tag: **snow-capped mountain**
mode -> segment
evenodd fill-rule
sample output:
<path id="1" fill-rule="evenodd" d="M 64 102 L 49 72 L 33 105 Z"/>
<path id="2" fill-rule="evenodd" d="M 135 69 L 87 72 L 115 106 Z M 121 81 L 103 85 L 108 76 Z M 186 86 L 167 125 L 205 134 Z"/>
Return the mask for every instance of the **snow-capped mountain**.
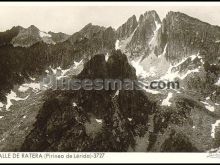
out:
<path id="1" fill-rule="evenodd" d="M 220 133 L 219 125 L 220 115 L 220 41 L 220 27 L 211 25 L 179 12 L 169 12 L 162 21 L 155 10 L 144 12 L 137 20 L 135 15 L 131 16 L 126 22 L 116 29 L 94 25 L 89 23 L 81 30 L 69 36 L 62 33 L 44 32 L 33 26 L 26 29 L 18 26 L 0 34 L 0 79 L 0 123 L 2 127 L 0 131 L 0 151 L 140 151 L 145 152 L 149 151 L 164 152 L 203 152 L 213 150 L 220 147 L 219 137 Z M 47 85 L 44 90 L 40 90 L 40 82 L 42 77 L 52 76 L 58 79 L 63 77 L 83 79 L 87 78 L 94 79 L 126 79 L 137 80 L 145 85 L 147 81 L 180 81 L 180 88 L 161 90 L 144 89 L 140 91 L 113 90 L 87 91 L 81 90 L 77 91 L 61 90 L 51 91 Z"/>

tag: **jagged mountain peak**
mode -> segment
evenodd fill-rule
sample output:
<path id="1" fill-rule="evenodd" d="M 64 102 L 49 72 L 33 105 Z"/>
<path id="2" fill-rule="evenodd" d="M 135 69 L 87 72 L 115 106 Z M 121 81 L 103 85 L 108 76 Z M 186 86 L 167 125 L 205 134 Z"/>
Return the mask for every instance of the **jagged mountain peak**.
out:
<path id="1" fill-rule="evenodd" d="M 38 29 L 35 25 L 31 25 L 26 29 L 29 30 L 30 30 L 34 32 L 39 32 L 40 31 L 39 28 Z"/>
<path id="2" fill-rule="evenodd" d="M 143 16 L 147 19 L 153 18 L 153 19 L 159 23 L 161 23 L 160 17 L 159 17 L 158 13 L 154 10 L 149 10 L 151 11 L 146 11 Z"/>
<path id="3" fill-rule="evenodd" d="M 199 19 L 186 14 L 181 12 L 175 11 L 170 11 L 165 15 L 167 16 L 163 19 L 166 21 L 166 20 L 170 20 L 174 22 L 183 22 L 181 21 L 187 22 L 191 24 L 197 24 L 199 25 L 204 24 L 209 26 L 213 26 L 212 25 Z"/>
<path id="4" fill-rule="evenodd" d="M 213 50 L 218 49 L 219 45 L 218 42 L 220 38 L 220 29 L 218 26 L 214 26 L 195 18 L 183 13 L 179 12 L 170 11 L 163 20 L 161 29 L 158 35 L 158 44 L 160 48 L 159 55 L 164 51 L 165 45 L 167 45 L 167 51 L 166 56 L 169 61 L 176 62 L 181 61 L 181 59 L 187 56 L 190 56 L 199 52 L 204 55 L 206 55 L 206 58 L 212 61 L 218 57 L 218 53 Z"/>
<path id="5" fill-rule="evenodd" d="M 19 31 L 23 29 L 25 28 L 21 26 L 14 26 L 9 30 L 18 29 Z"/>
<path id="6" fill-rule="evenodd" d="M 90 79 L 99 78 L 106 78 L 123 79 L 127 78 L 132 79 L 132 80 L 137 79 L 135 72 L 135 70 L 132 65 L 129 64 L 128 60 L 126 55 L 124 54 L 119 50 L 113 50 L 108 54 L 110 54 L 108 59 L 106 62 L 105 55 L 103 54 L 98 54 L 93 57 L 84 65 L 84 69 L 83 70 L 79 75 L 78 77 L 81 78 L 92 78 Z"/>
<path id="7" fill-rule="evenodd" d="M 84 37 L 89 39 L 90 38 L 91 38 L 95 35 L 93 34 L 97 34 L 97 33 L 105 30 L 106 28 L 102 26 L 96 25 L 91 24 L 93 23 L 88 23 L 88 24 L 84 26 L 81 30 L 77 32 L 72 35 L 71 36 L 69 39 L 71 43 L 73 43 L 78 40 L 81 40 L 81 38 L 85 38 Z"/>
<path id="8" fill-rule="evenodd" d="M 97 25 L 93 25 L 92 23 L 89 23 L 83 27 L 80 31 L 81 32 L 87 32 L 91 30 L 94 31 L 104 30 L 105 28 L 105 27 Z"/>
<path id="9" fill-rule="evenodd" d="M 127 19 L 127 22 L 137 22 L 137 20 L 136 15 L 133 15 Z"/>
<path id="10" fill-rule="evenodd" d="M 140 24 L 147 20 L 150 21 L 148 20 L 153 21 L 158 21 L 156 22 L 161 23 L 160 17 L 159 16 L 155 10 L 149 10 L 151 11 L 146 11 L 145 13 L 140 15 L 138 23 Z"/>
<path id="11" fill-rule="evenodd" d="M 133 32 L 136 28 L 138 24 L 137 20 L 135 15 L 134 15 L 129 18 L 128 19 L 126 22 L 119 27 L 118 28 L 116 32 L 117 33 L 117 37 L 122 39 L 125 38 L 129 37 Z"/>

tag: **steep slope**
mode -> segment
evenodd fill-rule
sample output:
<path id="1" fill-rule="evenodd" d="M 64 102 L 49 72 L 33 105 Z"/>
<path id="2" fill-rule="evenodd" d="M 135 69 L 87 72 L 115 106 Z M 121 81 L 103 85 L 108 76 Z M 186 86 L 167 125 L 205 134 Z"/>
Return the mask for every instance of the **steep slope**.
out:
<path id="1" fill-rule="evenodd" d="M 138 25 L 138 23 L 135 15 L 134 15 L 128 19 L 126 23 L 125 23 L 117 29 L 116 34 L 117 32 L 117 38 L 124 39 L 128 38 L 134 31 Z"/>
<path id="2" fill-rule="evenodd" d="M 205 59 L 211 61 L 209 62 L 214 62 L 219 56 L 219 45 L 220 31 L 220 27 L 211 25 L 194 18 L 182 13 L 178 12 L 169 12 L 164 20 L 163 20 L 161 29 L 159 31 L 159 47 L 161 53 L 167 43 L 167 52 L 166 56 L 168 60 L 173 61 L 178 61 L 185 57 L 195 54 L 200 53 Z"/>
<path id="3" fill-rule="evenodd" d="M 118 35 L 119 45 L 120 49 L 121 49 L 133 58 L 136 57 L 145 56 L 149 55 L 150 51 L 150 43 L 155 34 L 155 32 L 159 29 L 161 22 L 161 21 L 156 11 L 152 10 L 153 11 L 148 11 L 139 17 L 139 20 L 137 21 L 135 16 L 130 17 L 127 22 L 117 29 Z"/>

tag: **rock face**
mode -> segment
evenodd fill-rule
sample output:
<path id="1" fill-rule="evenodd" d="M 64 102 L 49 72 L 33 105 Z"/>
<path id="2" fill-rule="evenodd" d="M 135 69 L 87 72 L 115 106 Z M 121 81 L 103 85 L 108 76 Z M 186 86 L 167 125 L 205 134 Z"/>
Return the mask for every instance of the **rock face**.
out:
<path id="1" fill-rule="evenodd" d="M 127 22 L 120 27 L 118 28 L 117 32 L 120 32 L 118 36 L 118 38 L 120 41 L 120 46 L 124 52 L 125 52 L 133 56 L 149 55 L 150 51 L 150 43 L 153 37 L 155 37 L 155 32 L 159 29 L 161 22 L 161 21 L 156 11 L 152 10 L 153 11 L 148 11 L 144 13 L 144 14 L 140 16 L 138 22 L 137 21 L 135 16 L 129 18 Z"/>
<path id="2" fill-rule="evenodd" d="M 138 25 L 138 23 L 135 15 L 134 15 L 128 19 L 126 23 L 125 23 L 117 29 L 116 34 L 117 32 L 117 38 L 124 39 L 129 37 L 134 31 Z"/>

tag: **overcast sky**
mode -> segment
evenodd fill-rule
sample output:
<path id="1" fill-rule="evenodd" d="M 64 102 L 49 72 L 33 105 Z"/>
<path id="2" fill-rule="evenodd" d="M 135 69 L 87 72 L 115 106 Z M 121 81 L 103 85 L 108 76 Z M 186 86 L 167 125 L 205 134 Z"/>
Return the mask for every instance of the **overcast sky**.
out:
<path id="1" fill-rule="evenodd" d="M 19 25 L 25 27 L 25 28 L 33 24 L 43 31 L 63 32 L 68 34 L 72 34 L 77 31 L 90 22 L 94 24 L 108 27 L 109 26 L 116 28 L 126 21 L 128 18 L 134 14 L 139 18 L 140 14 L 144 13 L 145 11 L 152 10 L 156 10 L 162 20 L 165 16 L 168 11 L 179 11 L 214 25 L 220 25 L 220 6 L 148 6 L 144 5 L 140 6 L 0 6 L 0 31 L 4 31 L 11 28 L 13 26 Z"/>

